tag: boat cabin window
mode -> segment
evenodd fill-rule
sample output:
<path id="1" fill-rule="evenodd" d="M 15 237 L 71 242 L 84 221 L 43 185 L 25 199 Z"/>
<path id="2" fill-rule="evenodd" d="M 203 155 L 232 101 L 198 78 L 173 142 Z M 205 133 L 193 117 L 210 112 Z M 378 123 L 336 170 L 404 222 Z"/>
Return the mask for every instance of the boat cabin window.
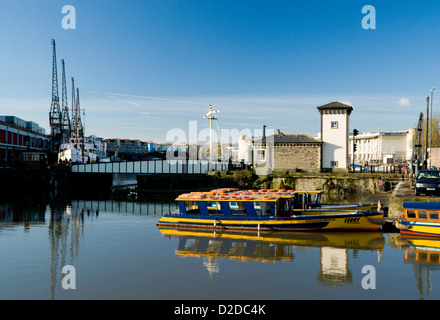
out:
<path id="1" fill-rule="evenodd" d="M 416 214 L 414 210 L 408 210 L 407 213 L 407 217 L 410 218 L 416 218 Z"/>
<path id="2" fill-rule="evenodd" d="M 293 208 L 296 209 L 304 209 L 305 207 L 305 202 L 304 195 L 302 194 L 296 194 L 294 199 Z"/>
<path id="3" fill-rule="evenodd" d="M 307 204 L 318 204 L 319 202 L 320 194 L 318 193 L 308 193 L 307 196 Z"/>
<path id="4" fill-rule="evenodd" d="M 427 212 L 425 211 L 420 211 L 422 210 L 418 211 L 418 218 L 421 219 L 427 219 Z"/>
<path id="5" fill-rule="evenodd" d="M 437 211 L 430 211 L 429 213 L 430 219 L 434 219 L 437 220 L 439 219 L 439 215 Z"/>
<path id="6" fill-rule="evenodd" d="M 212 201 L 208 202 L 207 201 L 207 205 L 208 213 L 211 214 L 222 214 L 220 202 Z"/>
<path id="7" fill-rule="evenodd" d="M 229 205 L 231 212 L 232 215 L 245 215 L 247 214 L 244 206 L 243 202 L 229 202 Z"/>
<path id="8" fill-rule="evenodd" d="M 269 206 L 267 202 L 259 202 L 257 201 L 252 203 L 254 203 L 254 209 L 257 216 L 267 216 L 271 215 L 271 211 Z"/>
<path id="9" fill-rule="evenodd" d="M 291 215 L 291 210 L 290 212 L 291 204 L 291 200 L 289 199 L 281 199 L 279 200 L 278 211 L 278 215 L 281 216 L 287 217 Z"/>
<path id="10" fill-rule="evenodd" d="M 190 214 L 200 214 L 200 210 L 196 201 L 185 201 L 185 208 L 187 213 Z"/>

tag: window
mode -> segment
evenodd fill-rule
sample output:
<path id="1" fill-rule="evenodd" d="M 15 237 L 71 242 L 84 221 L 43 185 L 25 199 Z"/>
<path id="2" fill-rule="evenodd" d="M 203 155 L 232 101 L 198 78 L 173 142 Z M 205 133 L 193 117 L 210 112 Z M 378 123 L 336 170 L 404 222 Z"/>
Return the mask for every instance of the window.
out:
<path id="1" fill-rule="evenodd" d="M 257 158 L 256 160 L 260 162 L 266 161 L 265 160 L 265 151 L 264 149 L 261 149 L 257 150 L 256 158 Z"/>
<path id="2" fill-rule="evenodd" d="M 338 167 L 338 161 L 331 161 L 330 164 L 332 168 L 337 167 Z"/>
<path id="3" fill-rule="evenodd" d="M 245 208 L 243 202 L 229 202 L 229 205 L 231 210 L 231 214 L 234 215 L 245 215 L 247 214 L 245 210 Z"/>
<path id="4" fill-rule="evenodd" d="M 408 210 L 407 213 L 407 217 L 410 218 L 416 218 L 416 216 L 415 211 L 411 210 Z"/>
<path id="5" fill-rule="evenodd" d="M 331 128 L 334 129 L 338 129 L 338 121 L 331 121 Z"/>
<path id="6" fill-rule="evenodd" d="M 418 211 L 418 218 L 421 219 L 427 219 L 427 212 L 425 211 Z"/>
<path id="7" fill-rule="evenodd" d="M 434 219 L 438 220 L 439 218 L 438 212 L 434 211 L 432 211 L 429 213 L 430 219 Z"/>
<path id="8" fill-rule="evenodd" d="M 269 207 L 268 202 L 256 202 L 255 200 L 254 205 L 254 209 L 258 217 L 259 216 L 267 216 L 271 214 L 270 205 Z"/>
<path id="9" fill-rule="evenodd" d="M 185 201 L 185 205 L 186 211 L 188 214 L 200 214 L 200 210 L 196 201 Z"/>

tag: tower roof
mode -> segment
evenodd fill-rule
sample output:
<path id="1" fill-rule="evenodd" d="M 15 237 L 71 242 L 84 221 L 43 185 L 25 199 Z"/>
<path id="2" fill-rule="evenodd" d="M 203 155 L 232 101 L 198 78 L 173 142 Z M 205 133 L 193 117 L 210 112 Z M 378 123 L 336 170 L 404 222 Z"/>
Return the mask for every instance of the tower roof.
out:
<path id="1" fill-rule="evenodd" d="M 321 112 L 327 110 L 345 110 L 350 114 L 353 109 L 353 107 L 336 101 L 330 103 L 317 107 L 317 109 Z"/>

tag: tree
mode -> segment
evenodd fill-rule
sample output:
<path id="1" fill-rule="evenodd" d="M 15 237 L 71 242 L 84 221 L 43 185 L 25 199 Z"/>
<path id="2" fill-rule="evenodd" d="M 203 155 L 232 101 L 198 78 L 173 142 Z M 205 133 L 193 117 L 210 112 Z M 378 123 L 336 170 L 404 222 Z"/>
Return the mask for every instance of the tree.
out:
<path id="1" fill-rule="evenodd" d="M 423 122 L 423 141 L 426 142 L 427 140 L 427 147 L 429 147 L 430 139 L 431 141 L 431 146 L 432 148 L 436 148 L 440 147 L 440 114 L 434 114 L 431 120 L 430 118 L 429 120 L 431 128 L 432 129 L 427 131 L 426 130 L 426 125 L 427 119 L 425 118 Z M 430 138 L 429 134 L 430 130 L 431 131 L 431 136 Z M 429 135 L 426 138 L 427 133 Z"/>

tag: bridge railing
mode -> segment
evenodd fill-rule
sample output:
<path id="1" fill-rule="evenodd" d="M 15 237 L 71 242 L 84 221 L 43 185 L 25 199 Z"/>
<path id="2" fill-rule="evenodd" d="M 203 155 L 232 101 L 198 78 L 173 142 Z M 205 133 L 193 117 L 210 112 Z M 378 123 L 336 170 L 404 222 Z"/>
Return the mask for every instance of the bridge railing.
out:
<path id="1" fill-rule="evenodd" d="M 205 174 L 209 171 L 221 171 L 228 170 L 230 164 L 219 162 L 212 162 L 200 160 L 151 160 L 147 161 L 131 161 L 109 162 L 89 164 L 72 164 L 72 172 L 77 173 L 119 173 L 142 174 Z"/>

